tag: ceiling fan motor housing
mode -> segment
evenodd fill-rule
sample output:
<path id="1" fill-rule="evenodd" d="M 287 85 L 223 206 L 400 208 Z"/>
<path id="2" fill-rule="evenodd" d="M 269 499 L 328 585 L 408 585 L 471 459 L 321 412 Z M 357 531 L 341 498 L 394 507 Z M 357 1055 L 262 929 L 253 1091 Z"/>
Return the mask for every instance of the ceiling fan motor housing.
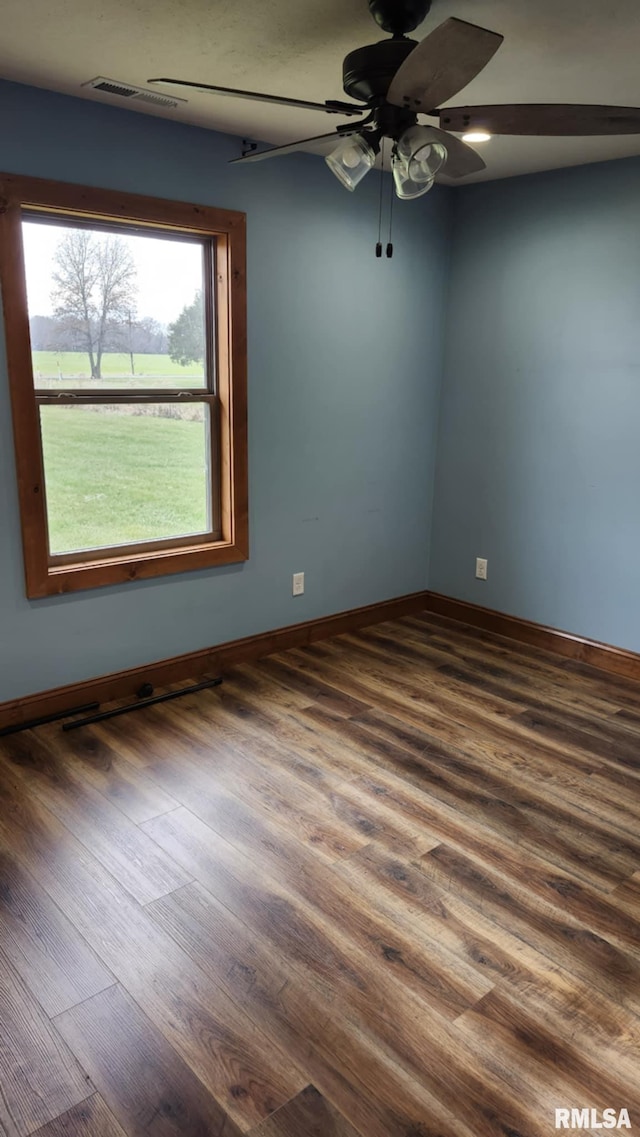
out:
<path id="1" fill-rule="evenodd" d="M 417 45 L 417 41 L 406 38 L 383 40 L 383 41 L 356 49 L 346 56 L 343 63 L 343 82 L 344 90 L 351 98 L 369 103 L 373 100 L 385 98 L 391 82 L 400 66 Z"/>
<path id="2" fill-rule="evenodd" d="M 414 29 L 422 23 L 431 8 L 431 0 L 369 0 L 369 9 L 376 22 L 386 31 L 395 36 L 401 36 Z"/>

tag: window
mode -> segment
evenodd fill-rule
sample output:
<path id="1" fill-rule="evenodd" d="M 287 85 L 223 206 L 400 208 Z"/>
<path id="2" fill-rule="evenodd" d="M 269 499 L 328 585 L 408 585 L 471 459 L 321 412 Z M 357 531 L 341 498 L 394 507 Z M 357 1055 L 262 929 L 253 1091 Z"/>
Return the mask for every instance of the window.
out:
<path id="1" fill-rule="evenodd" d="M 0 174 L 0 264 L 28 596 L 34 597 L 244 560 L 247 555 L 245 216 L 240 213 Z"/>

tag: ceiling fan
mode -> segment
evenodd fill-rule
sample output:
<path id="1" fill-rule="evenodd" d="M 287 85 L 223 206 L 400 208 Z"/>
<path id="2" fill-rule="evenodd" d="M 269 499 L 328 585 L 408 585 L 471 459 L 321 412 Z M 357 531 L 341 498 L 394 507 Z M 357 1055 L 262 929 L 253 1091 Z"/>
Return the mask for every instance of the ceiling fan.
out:
<path id="1" fill-rule="evenodd" d="M 352 101 L 329 100 L 320 103 L 168 78 L 149 79 L 149 83 L 170 84 L 230 96 L 348 116 L 365 115 L 356 122 L 340 123 L 334 132 L 247 154 L 233 161 L 247 163 L 284 155 L 334 138 L 338 144 L 324 160 L 347 189 L 353 190 L 374 165 L 384 139 L 392 139 L 392 167 L 397 196 L 407 199 L 420 196 L 431 188 L 438 172 L 456 180 L 486 168 L 480 155 L 456 134 L 461 133 L 469 141 L 482 141 L 494 134 L 564 136 L 613 135 L 640 133 L 640 108 L 559 104 L 533 104 L 442 107 L 484 69 L 503 41 L 502 35 L 456 18 L 448 18 L 419 43 L 406 35 L 424 21 L 432 0 L 368 0 L 369 10 L 379 26 L 393 37 L 349 52 L 343 63 L 343 88 Z M 439 127 L 418 124 L 420 113 L 439 118 Z"/>

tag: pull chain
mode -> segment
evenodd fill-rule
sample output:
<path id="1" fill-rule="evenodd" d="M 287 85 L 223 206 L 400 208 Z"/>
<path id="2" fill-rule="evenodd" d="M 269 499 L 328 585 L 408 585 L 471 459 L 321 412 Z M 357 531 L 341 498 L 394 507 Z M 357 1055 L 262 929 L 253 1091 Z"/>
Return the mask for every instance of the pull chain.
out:
<path id="1" fill-rule="evenodd" d="M 390 193 L 389 216 L 389 227 L 388 242 L 386 248 L 386 254 L 387 258 L 391 258 L 393 255 L 392 232 L 393 207 L 394 197 L 394 186 L 393 177 L 390 180 Z"/>
<path id="2" fill-rule="evenodd" d="M 379 213 L 378 240 L 376 246 L 376 258 L 382 258 L 382 244 L 381 239 L 382 221 L 383 199 L 384 177 L 384 139 L 382 139 L 381 146 L 381 161 L 380 174 L 379 197 Z"/>

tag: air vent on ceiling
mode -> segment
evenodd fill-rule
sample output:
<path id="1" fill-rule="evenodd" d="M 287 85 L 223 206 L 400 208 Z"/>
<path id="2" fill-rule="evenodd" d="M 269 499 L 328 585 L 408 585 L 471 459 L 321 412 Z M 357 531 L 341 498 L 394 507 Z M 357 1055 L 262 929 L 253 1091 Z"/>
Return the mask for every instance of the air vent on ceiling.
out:
<path id="1" fill-rule="evenodd" d="M 103 77 L 97 77 L 81 85 L 106 94 L 126 99 L 132 102 L 142 102 L 162 107 L 169 108 L 177 107 L 180 103 L 187 103 L 186 99 L 162 95 L 158 93 Z"/>

